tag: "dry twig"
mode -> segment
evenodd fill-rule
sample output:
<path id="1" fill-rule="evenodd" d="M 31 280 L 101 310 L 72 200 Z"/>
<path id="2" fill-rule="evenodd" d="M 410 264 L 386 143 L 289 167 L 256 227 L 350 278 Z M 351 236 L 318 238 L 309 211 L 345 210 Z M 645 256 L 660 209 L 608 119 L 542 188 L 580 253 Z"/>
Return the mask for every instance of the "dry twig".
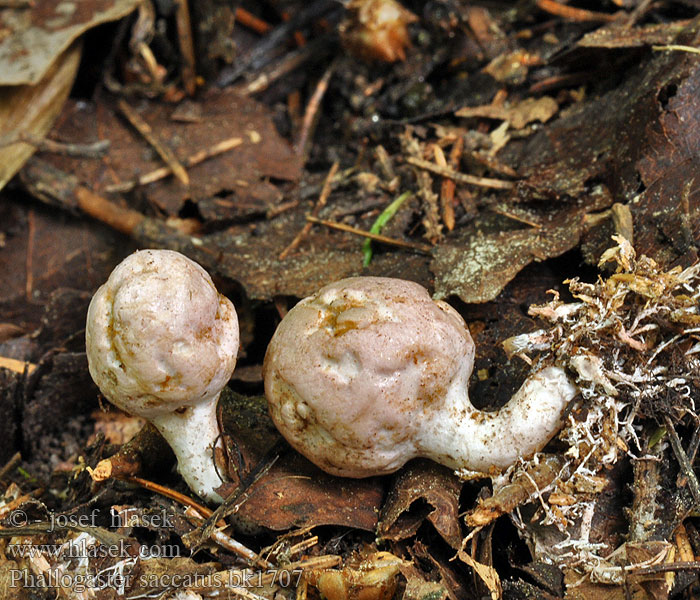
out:
<path id="1" fill-rule="evenodd" d="M 315 218 L 326 203 L 332 189 L 332 183 L 340 164 L 336 161 L 331 167 L 325 181 L 318 200 L 313 210 L 312 214 Z M 305 224 L 303 228 L 290 244 L 280 253 L 279 258 L 281 260 L 285 259 L 289 253 L 298 247 L 301 242 L 308 234 L 312 227 L 312 223 L 310 222 Z"/>
<path id="2" fill-rule="evenodd" d="M 192 28 L 188 0 L 177 0 L 176 19 L 178 38 L 182 59 L 181 73 L 185 89 L 188 95 L 192 96 L 196 91 L 196 84 L 195 57 L 194 44 L 192 36 Z"/>
<path id="3" fill-rule="evenodd" d="M 265 569 L 272 567 L 272 564 L 244 545 L 227 535 L 222 531 L 218 529 L 214 529 L 212 533 L 212 538 L 217 544 L 239 556 Z M 199 526 L 204 522 L 204 517 L 194 507 L 190 506 L 185 510 L 185 516 L 195 521 L 195 524 Z"/>
<path id="4" fill-rule="evenodd" d="M 110 146 L 109 140 L 102 140 L 92 143 L 72 143 L 60 142 L 29 132 L 20 132 L 12 135 L 0 136 L 0 148 L 9 146 L 18 143 L 25 143 L 35 147 L 40 152 L 45 152 L 74 157 L 93 158 L 99 158 L 105 155 Z"/>
<path id="5" fill-rule="evenodd" d="M 700 484 L 686 453 L 682 446 L 681 442 L 670 417 L 666 414 L 664 421 L 674 453 L 684 475 L 688 481 L 688 486 L 696 506 L 700 506 Z"/>
<path id="6" fill-rule="evenodd" d="M 305 159 L 308 154 L 308 145 L 313 136 L 313 132 L 317 121 L 321 102 L 327 90 L 331 78 L 337 66 L 337 62 L 333 61 L 326 70 L 321 78 L 318 82 L 314 91 L 308 103 L 302 122 L 302 126 L 295 147 L 296 153 Z"/>
<path id="7" fill-rule="evenodd" d="M 614 15 L 572 7 L 553 0 L 536 0 L 536 5 L 542 10 L 556 16 L 559 16 L 572 21 L 587 22 L 610 22 L 617 19 Z"/>
<path id="8" fill-rule="evenodd" d="M 380 234 L 376 234 L 346 225 L 342 223 L 321 219 L 311 216 L 307 216 L 307 221 L 313 224 L 318 224 L 371 239 L 378 242 L 386 244 L 415 250 L 426 253 L 430 253 L 433 247 L 429 245 L 413 242 L 409 242 L 388 237 Z"/>
<path id="9" fill-rule="evenodd" d="M 407 156 L 405 160 L 408 163 L 419 168 L 427 170 L 441 176 L 454 180 L 455 182 L 469 184 L 481 187 L 495 189 L 508 190 L 514 187 L 514 182 L 490 178 L 479 177 L 461 173 L 447 167 L 442 167 L 432 162 L 415 157 Z"/>
<path id="10" fill-rule="evenodd" d="M 119 109 L 131 124 L 156 151 L 170 168 L 175 176 L 185 185 L 189 185 L 189 176 L 184 168 L 170 148 L 161 141 L 154 133 L 150 125 L 124 100 L 120 99 L 118 103 Z"/>
<path id="11" fill-rule="evenodd" d="M 106 187 L 104 191 L 112 193 L 115 192 L 120 193 L 129 191 L 135 187 L 149 184 L 160 180 L 172 174 L 173 172 L 169 165 L 157 169 L 145 174 L 134 180 L 112 185 Z M 243 142 L 242 138 L 238 137 L 234 137 L 221 141 L 210 148 L 201 150 L 185 159 L 184 164 L 188 167 L 194 166 L 208 159 L 240 146 Z"/>

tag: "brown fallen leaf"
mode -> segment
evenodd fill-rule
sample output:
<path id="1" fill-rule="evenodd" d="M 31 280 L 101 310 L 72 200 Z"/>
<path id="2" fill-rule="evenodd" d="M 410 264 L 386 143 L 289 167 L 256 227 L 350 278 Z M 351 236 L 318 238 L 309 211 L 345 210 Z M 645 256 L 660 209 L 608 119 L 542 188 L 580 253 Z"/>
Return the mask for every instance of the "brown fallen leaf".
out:
<path id="1" fill-rule="evenodd" d="M 23 142 L 12 142 L 27 134 L 43 137 L 51 128 L 68 96 L 77 72 L 82 52 L 82 43 L 76 43 L 54 60 L 53 65 L 37 83 L 0 88 L 0 189 L 4 187 L 12 177 L 36 150 L 36 146 Z M 0 74 L 2 71 L 2 61 L 0 56 Z"/>
<path id="2" fill-rule="evenodd" d="M 431 522 L 443 539 L 455 549 L 460 547 L 462 538 L 458 519 L 459 509 L 459 499 L 462 483 L 449 469 L 427 460 L 420 459 L 411 462 L 398 474 L 384 504 L 377 532 L 382 538 L 396 541 L 412 537 L 425 520 Z M 409 512 L 413 504 L 420 501 L 426 503 L 430 508 L 416 512 Z"/>
<path id="3" fill-rule="evenodd" d="M 74 1 L 66 0 L 42 0 L 29 3 L 24 7 L 0 9 L 0 28 L 2 32 L 0 39 L 0 85 L 36 85 L 43 79 L 48 71 L 82 33 L 102 23 L 119 19 L 134 11 L 140 0 L 81 0 L 79 10 Z"/>
<path id="4" fill-rule="evenodd" d="M 436 248 L 430 268 L 435 274 L 435 298 L 440 299 L 457 294 L 465 303 L 482 303 L 495 299 L 504 287 L 526 266 L 534 261 L 560 255 L 576 246 L 580 238 L 583 222 L 583 213 L 575 207 L 567 207 L 556 212 L 552 211 L 543 227 L 494 232 L 483 234 L 467 231 L 458 237 L 450 238 Z"/>
<path id="5" fill-rule="evenodd" d="M 458 553 L 459 558 L 466 564 L 471 567 L 488 588 L 492 600 L 499 600 L 503 594 L 499 575 L 495 568 L 476 561 L 468 554 L 461 549 Z"/>
<path id="6" fill-rule="evenodd" d="M 372 531 L 376 528 L 380 506 L 384 492 L 383 478 L 351 479 L 331 476 L 323 472 L 291 448 L 287 448 L 269 470 L 249 488 L 246 499 L 237 514 L 241 522 L 278 531 L 297 527 L 333 524 Z M 233 456 L 240 457 L 233 465 L 230 474 L 232 481 L 227 487 L 231 490 L 265 459 L 267 453 L 280 438 L 268 415 L 265 397 L 250 398 L 236 394 L 227 389 L 222 394 L 220 402 L 225 433 L 230 437 Z"/>
<path id="7" fill-rule="evenodd" d="M 690 21 L 686 20 L 678 20 L 666 23 L 661 23 L 639 27 L 628 27 L 618 24 L 606 25 L 584 35 L 576 44 L 581 47 L 598 48 L 620 48 L 639 47 L 647 45 L 664 45 L 672 43 L 683 30 L 689 25 Z"/>
<path id="8" fill-rule="evenodd" d="M 168 215 L 177 216 L 186 200 L 198 201 L 208 199 L 207 213 L 215 213 L 217 219 L 226 218 L 226 202 L 232 203 L 231 216 L 240 213 L 237 203 L 248 204 L 257 207 L 257 212 L 265 212 L 281 197 L 275 186 L 266 180 L 272 178 L 291 181 L 300 178 L 301 164 L 288 142 L 278 134 L 268 109 L 254 100 L 235 94 L 229 90 L 208 90 L 200 99 L 201 120 L 194 122 L 174 121 L 171 117 L 172 105 L 156 101 L 145 101 L 135 107 L 140 115 L 184 164 L 189 156 L 200 153 L 225 140 L 240 138 L 241 142 L 233 151 L 213 156 L 187 170 L 191 185 L 185 186 L 171 176 L 137 188 L 147 199 Z M 132 127 L 118 116 L 115 108 L 105 101 L 98 106 L 69 102 L 63 111 L 60 125 L 54 133 L 65 141 L 95 141 L 98 131 L 100 138 L 111 140 L 110 150 L 102 161 L 81 161 L 65 157 L 53 156 L 46 158 L 52 165 L 69 172 L 80 172 L 82 181 L 92 190 L 104 194 L 112 185 L 130 182 L 165 165 Z M 211 199 L 217 197 L 225 203 L 215 207 L 211 206 Z"/>
<path id="9" fill-rule="evenodd" d="M 508 121 L 513 128 L 518 130 L 523 128 L 528 124 L 535 121 L 546 123 L 558 110 L 558 104 L 554 99 L 548 96 L 537 98 L 527 98 L 511 106 L 497 105 L 492 104 L 474 107 L 464 107 L 456 111 L 455 115 L 459 117 L 480 117 Z"/>

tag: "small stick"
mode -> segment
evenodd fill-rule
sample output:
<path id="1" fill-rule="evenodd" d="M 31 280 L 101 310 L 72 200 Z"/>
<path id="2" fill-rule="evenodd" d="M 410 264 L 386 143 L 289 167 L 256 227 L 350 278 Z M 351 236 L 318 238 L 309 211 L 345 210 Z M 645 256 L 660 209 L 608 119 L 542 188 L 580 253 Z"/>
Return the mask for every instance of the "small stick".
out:
<path id="1" fill-rule="evenodd" d="M 117 192 L 121 193 L 130 191 L 136 187 L 146 185 L 160 180 L 174 173 L 169 166 L 165 166 L 145 174 L 134 180 L 112 185 L 106 187 L 104 191 L 112 193 Z M 201 150 L 185 159 L 184 164 L 188 167 L 194 166 L 210 158 L 228 151 L 242 144 L 243 140 L 239 137 L 234 137 L 222 141 L 208 149 Z"/>
<path id="2" fill-rule="evenodd" d="M 118 107 L 131 124 L 156 151 L 169 166 L 175 176 L 185 185 L 189 185 L 189 176 L 184 168 L 170 148 L 163 144 L 154 133 L 150 125 L 124 100 L 120 99 L 118 103 Z"/>
<path id="3" fill-rule="evenodd" d="M 475 151 L 469 153 L 470 158 L 482 165 L 486 167 L 490 170 L 507 177 L 517 178 L 518 174 L 514 169 L 509 166 L 502 163 L 495 158 Z"/>
<path id="4" fill-rule="evenodd" d="M 304 35 L 301 31 L 297 30 L 293 34 L 293 36 L 296 44 L 301 47 L 307 43 Z M 287 21 L 291 20 L 292 16 L 289 12 L 283 11 L 280 16 L 281 16 L 283 21 L 287 22 Z"/>
<path id="5" fill-rule="evenodd" d="M 180 0 L 177 2 L 176 15 L 176 22 L 180 49 L 182 56 L 182 64 L 181 73 L 185 90 L 189 96 L 193 96 L 196 91 L 195 51 L 192 36 L 192 30 L 188 0 Z"/>
<path id="6" fill-rule="evenodd" d="M 654 0 L 641 0 L 630 13 L 627 19 L 623 24 L 623 28 L 628 29 L 632 28 L 650 9 Z M 619 4 L 620 0 L 614 1 L 621 8 L 625 7 Z"/>
<path id="7" fill-rule="evenodd" d="M 457 172 L 458 170 L 464 149 L 464 140 L 463 136 L 458 136 L 452 147 L 450 154 L 449 163 L 450 167 Z M 444 178 L 442 186 L 443 190 L 449 197 L 450 204 L 453 205 L 454 201 L 454 194 L 456 189 L 456 185 L 454 181 L 448 178 Z M 461 197 L 468 197 L 468 193 L 464 193 Z"/>
<path id="8" fill-rule="evenodd" d="M 479 177 L 461 173 L 447 167 L 441 167 L 432 162 L 408 155 L 405 159 L 407 163 L 434 173 L 441 176 L 454 180 L 455 182 L 469 184 L 487 188 L 506 190 L 512 189 L 515 186 L 513 182 L 491 178 Z"/>
<path id="9" fill-rule="evenodd" d="M 529 226 L 537 229 L 541 229 L 542 225 L 525 217 L 517 215 L 513 213 L 507 211 L 496 206 L 491 206 L 490 210 L 495 213 L 505 217 L 525 224 Z"/>
<path id="10" fill-rule="evenodd" d="M 43 488 L 37 488 L 31 492 L 24 494 L 5 504 L 0 508 L 0 518 L 3 518 L 12 511 L 19 506 L 20 506 L 25 502 L 35 497 L 39 497 L 43 494 L 44 490 Z"/>
<path id="11" fill-rule="evenodd" d="M 75 191 L 78 207 L 87 214 L 106 224 L 116 230 L 131 236 L 137 226 L 145 219 L 144 215 L 132 209 L 123 208 L 92 192 L 85 187 L 79 186 Z"/>
<path id="12" fill-rule="evenodd" d="M 147 70 L 154 84 L 162 85 L 166 74 L 166 69 L 159 64 L 152 50 L 145 42 L 142 41 L 137 44 L 137 51 L 143 60 Z"/>
<path id="13" fill-rule="evenodd" d="M 313 210 L 312 215 L 316 217 L 325 204 L 332 190 L 332 181 L 339 168 L 339 164 L 336 160 L 333 164 L 326 177 L 318 200 Z M 288 256 L 290 252 L 297 248 L 301 242 L 308 234 L 313 226 L 310 222 L 305 224 L 302 229 L 293 240 L 279 255 L 279 260 L 283 260 Z"/>
<path id="14" fill-rule="evenodd" d="M 444 178 L 441 185 L 440 199 L 442 215 L 442 220 L 449 231 L 453 231 L 455 224 L 455 217 L 453 203 L 455 187 L 455 182 L 448 178 Z M 448 167 L 447 161 L 441 147 L 436 144 L 433 146 L 435 161 L 439 167 Z M 462 139 L 461 136 L 457 138 L 458 141 Z M 456 141 L 455 147 L 458 145 Z"/>
<path id="15" fill-rule="evenodd" d="M 266 219 L 271 219 L 277 216 L 282 213 L 292 209 L 299 205 L 299 200 L 297 199 L 279 205 L 268 210 L 266 214 Z"/>
<path id="16" fill-rule="evenodd" d="M 673 423 L 670 417 L 665 416 L 664 420 L 669 436 L 672 448 L 681 468 L 681 470 L 688 479 L 688 485 L 696 507 L 700 506 L 700 485 L 696 475 L 686 453 L 683 448 Z"/>
<path id="17" fill-rule="evenodd" d="M 304 163 L 308 153 L 308 147 L 310 140 L 313 136 L 321 102 L 327 90 L 331 78 L 336 68 L 337 62 L 333 61 L 326 70 L 321 78 L 318 82 L 314 91 L 309 101 L 302 120 L 302 124 L 298 139 L 294 146 L 297 154 L 303 157 Z"/>
<path id="18" fill-rule="evenodd" d="M 245 559 L 250 562 L 254 563 L 263 568 L 271 568 L 273 565 L 249 548 L 217 529 L 212 530 L 212 539 L 222 547 Z M 185 516 L 193 520 L 196 526 L 201 526 L 205 519 L 197 510 L 190 506 L 185 511 Z"/>
<path id="19" fill-rule="evenodd" d="M 423 206 L 423 216 L 422 223 L 425 228 L 424 236 L 432 244 L 437 243 L 442 237 L 442 225 L 440 221 L 440 211 L 438 195 L 433 190 L 433 179 L 427 170 L 419 170 L 416 174 L 417 184 L 419 189 L 417 196 L 422 200 Z M 416 140 L 412 140 L 406 149 L 412 154 L 417 154 L 419 150 L 419 145 Z"/>
<path id="20" fill-rule="evenodd" d="M 58 154 L 66 156 L 92 158 L 99 158 L 105 155 L 110 146 L 110 140 L 101 140 L 97 142 L 84 144 L 78 143 L 67 143 L 55 141 L 29 132 L 22 132 L 11 136 L 0 136 L 0 147 L 5 147 L 13 145 L 17 143 L 24 143 L 35 147 L 38 151 Z"/>
<path id="21" fill-rule="evenodd" d="M 700 446 L 700 427 L 696 427 L 693 432 L 687 451 L 688 458 L 692 466 L 695 461 L 699 446 Z"/>
<path id="22" fill-rule="evenodd" d="M 0 356 L 0 368 L 5 368 L 14 372 L 19 373 L 24 373 L 25 371 L 29 374 L 35 370 L 37 366 L 36 364 L 20 360 Z"/>
<path id="23" fill-rule="evenodd" d="M 142 429 L 133 437 L 121 446 L 115 454 L 98 462 L 94 469 L 86 467 L 93 481 L 97 483 L 111 478 L 122 479 L 133 476 L 137 476 L 141 473 L 144 466 L 144 456 L 148 461 L 148 465 L 152 470 L 162 466 L 163 459 L 168 457 L 168 445 L 154 426 L 147 422 Z"/>
<path id="24" fill-rule="evenodd" d="M 214 511 L 201 526 L 181 537 L 183 543 L 192 550 L 200 546 L 210 537 L 213 531 L 225 517 L 237 513 L 250 496 L 252 487 L 265 476 L 274 465 L 279 457 L 280 442 L 277 442 L 267 454 L 265 459 L 255 467 L 254 471 L 246 477 L 243 483 L 233 492 L 225 498 L 222 504 Z"/>
<path id="25" fill-rule="evenodd" d="M 615 16 L 609 14 L 571 7 L 554 0 L 536 0 L 536 5 L 542 10 L 548 13 L 556 16 L 560 16 L 569 20 L 583 22 L 587 22 L 592 21 L 597 22 L 601 21 L 606 22 L 611 22 L 617 19 Z"/>
<path id="26" fill-rule="evenodd" d="M 258 93 L 266 89 L 273 83 L 285 75 L 291 72 L 303 64 L 313 56 L 318 53 L 322 46 L 321 42 L 326 42 L 325 37 L 305 46 L 287 53 L 276 63 L 261 73 L 248 83 L 234 86 L 235 90 L 247 95 Z"/>
<path id="27" fill-rule="evenodd" d="M 218 87 L 224 87 L 231 84 L 244 74 L 257 72 L 270 63 L 278 53 L 281 44 L 298 29 L 304 27 L 313 20 L 320 18 L 329 12 L 341 10 L 337 3 L 326 0 L 318 0 L 308 3 L 295 13 L 289 21 L 277 26 L 271 30 L 244 56 L 239 59 L 236 67 L 223 69 L 217 81 Z"/>
<path id="28" fill-rule="evenodd" d="M 312 224 L 318 224 L 371 239 L 378 242 L 399 247 L 415 250 L 426 253 L 430 253 L 434 247 L 430 245 L 412 242 L 408 242 L 392 238 L 379 234 L 374 234 L 342 223 L 321 219 L 309 215 L 305 218 Z"/>
<path id="29" fill-rule="evenodd" d="M 669 44 L 667 45 L 656 45 L 652 46 L 652 50 L 657 51 L 679 51 L 691 53 L 696 54 L 700 54 L 700 49 L 692 46 L 683 45 L 675 44 Z"/>
<path id="30" fill-rule="evenodd" d="M 288 551 L 288 556 L 293 556 L 301 553 L 317 544 L 319 540 L 318 536 L 315 535 L 308 539 L 298 543 L 290 547 Z"/>
<path id="31" fill-rule="evenodd" d="M 265 34 L 273 28 L 270 24 L 244 9 L 239 7 L 235 12 L 235 18 L 237 22 L 259 34 Z"/>
<path id="32" fill-rule="evenodd" d="M 214 514 L 210 509 L 200 504 L 188 496 L 164 486 L 140 477 L 129 477 L 122 480 L 141 486 L 150 491 L 158 493 L 187 507 L 192 507 L 207 518 Z M 227 525 L 224 521 L 219 521 L 216 526 L 224 527 Z"/>
<path id="33" fill-rule="evenodd" d="M 532 84 L 528 90 L 530 94 L 538 94 L 565 87 L 571 87 L 585 82 L 590 79 L 590 72 L 579 72 L 577 73 L 573 73 L 561 75 L 556 75 L 545 78 L 536 83 Z"/>
<path id="34" fill-rule="evenodd" d="M 0 481 L 9 473 L 14 470 L 16 466 L 20 463 L 21 459 L 21 453 L 17 451 L 1 469 L 0 467 Z"/>

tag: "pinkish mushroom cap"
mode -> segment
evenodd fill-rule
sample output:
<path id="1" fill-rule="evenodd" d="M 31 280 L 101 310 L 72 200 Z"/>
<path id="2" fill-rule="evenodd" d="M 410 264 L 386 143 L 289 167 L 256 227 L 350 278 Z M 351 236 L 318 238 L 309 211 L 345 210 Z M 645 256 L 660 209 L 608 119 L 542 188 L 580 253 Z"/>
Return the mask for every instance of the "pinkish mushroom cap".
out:
<path id="1" fill-rule="evenodd" d="M 201 266 L 179 253 L 168 250 L 144 250 L 132 254 L 119 264 L 95 294 L 89 307 L 86 328 L 86 345 L 89 369 L 92 377 L 108 400 L 128 413 L 149 419 L 169 442 L 178 459 L 178 469 L 190 487 L 199 495 L 211 500 L 220 500 L 214 489 L 223 483 L 213 463 L 213 449 L 219 434 L 216 412 L 217 399 L 235 368 L 239 341 L 238 320 L 231 301 L 218 293 L 209 275 Z"/>
<path id="2" fill-rule="evenodd" d="M 272 419 L 290 444 L 322 469 L 334 474 L 356 478 L 393 472 L 413 457 L 424 456 L 454 468 L 482 471 L 505 468 L 519 458 L 537 452 L 558 431 L 563 410 L 577 391 L 560 368 L 548 368 L 532 376 L 503 409 L 490 413 L 476 410 L 469 401 L 467 385 L 473 366 L 474 344 L 461 316 L 446 303 L 432 300 L 425 289 L 416 283 L 391 278 L 357 277 L 330 284 L 297 304 L 281 322 L 268 348 L 264 365 L 265 389 Z"/>

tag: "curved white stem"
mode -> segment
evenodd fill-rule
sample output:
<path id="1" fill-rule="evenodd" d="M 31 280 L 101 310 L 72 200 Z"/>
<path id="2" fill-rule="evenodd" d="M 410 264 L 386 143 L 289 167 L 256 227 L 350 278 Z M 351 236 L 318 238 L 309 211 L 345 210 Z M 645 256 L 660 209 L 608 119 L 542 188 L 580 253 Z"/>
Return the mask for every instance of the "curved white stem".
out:
<path id="1" fill-rule="evenodd" d="M 212 503 L 220 503 L 224 500 L 214 490 L 222 485 L 223 481 L 215 467 L 214 451 L 219 435 L 219 430 L 216 413 L 218 394 L 212 401 L 189 407 L 183 411 L 151 417 L 151 421 L 167 441 L 175 453 L 178 464 L 178 471 L 189 487 L 200 497 Z"/>
<path id="2" fill-rule="evenodd" d="M 421 433 L 417 448 L 420 454 L 455 469 L 465 469 L 487 473 L 492 469 L 501 470 L 513 464 L 521 457 L 528 457 L 540 450 L 560 429 L 563 412 L 578 390 L 562 369 L 557 367 L 547 367 L 530 376 L 507 404 L 497 411 L 491 412 L 480 411 L 473 407 L 466 392 L 468 383 L 460 379 L 454 381 L 449 390 L 447 404 L 449 416 L 442 412 L 429 419 Z"/>

